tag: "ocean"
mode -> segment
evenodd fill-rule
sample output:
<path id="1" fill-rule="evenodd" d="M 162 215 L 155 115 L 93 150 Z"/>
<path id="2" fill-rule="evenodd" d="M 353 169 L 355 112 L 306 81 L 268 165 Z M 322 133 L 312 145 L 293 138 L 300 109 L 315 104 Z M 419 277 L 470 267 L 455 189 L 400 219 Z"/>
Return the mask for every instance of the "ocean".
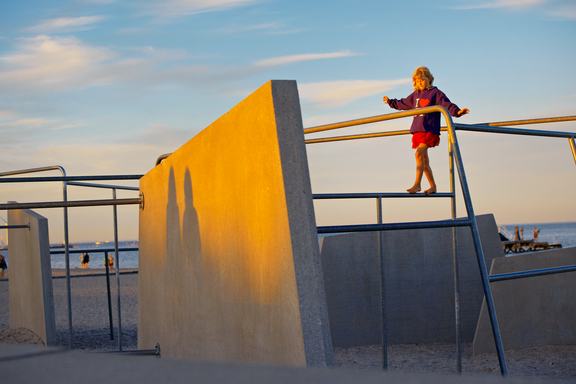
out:
<path id="1" fill-rule="evenodd" d="M 81 268 L 80 257 L 83 252 L 88 252 L 90 260 L 88 264 L 88 268 L 104 268 L 104 259 L 105 255 L 104 250 L 114 249 L 114 242 L 87 242 L 83 243 L 74 243 L 70 245 L 70 268 Z M 138 241 L 119 241 L 120 268 L 138 268 L 138 251 L 121 251 L 122 248 L 131 248 L 138 247 Z M 54 254 L 54 252 L 64 252 L 64 248 L 53 244 L 51 247 L 51 264 L 52 268 L 65 268 L 65 255 L 62 253 Z M 117 259 L 113 251 L 108 254 L 113 256 L 115 264 Z"/>
<path id="2" fill-rule="evenodd" d="M 508 224 L 499 226 L 502 232 L 506 231 L 511 234 L 514 234 L 516 226 L 524 229 L 524 239 L 529 240 L 533 238 L 533 230 L 535 227 L 540 230 L 539 237 L 540 242 L 556 243 L 561 244 L 563 248 L 576 246 L 576 222 L 559 222 L 557 223 L 538 223 Z M 79 256 L 82 254 L 76 252 L 88 252 L 90 257 L 88 268 L 104 268 L 104 254 L 103 249 L 114 249 L 114 242 L 88 242 L 84 243 L 73 243 L 70 255 L 70 268 L 81 268 Z M 120 268 L 138 268 L 138 251 L 120 251 Z M 65 268 L 65 258 L 64 254 L 51 254 L 51 261 L 52 268 Z M 134 247 L 138 247 L 138 241 L 123 241 L 119 243 L 119 248 Z M 63 248 L 52 245 L 51 252 L 63 252 Z M 9 266 L 8 252 L 4 251 L 0 251 L 6 258 Z M 116 258 L 111 251 L 116 263 Z"/>

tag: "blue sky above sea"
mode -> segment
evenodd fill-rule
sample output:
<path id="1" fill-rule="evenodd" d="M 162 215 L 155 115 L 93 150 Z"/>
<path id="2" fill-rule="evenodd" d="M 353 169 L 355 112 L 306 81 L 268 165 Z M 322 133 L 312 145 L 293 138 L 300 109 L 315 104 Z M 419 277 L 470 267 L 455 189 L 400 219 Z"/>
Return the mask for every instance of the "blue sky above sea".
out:
<path id="1" fill-rule="evenodd" d="M 0 18 L 0 172 L 60 164 L 69 175 L 144 174 L 154 166 L 157 156 L 174 151 L 269 79 L 290 79 L 298 82 L 304 127 L 394 112 L 382 102 L 382 96 L 401 98 L 411 93 L 410 75 L 417 66 L 428 65 L 435 77 L 435 84 L 457 104 L 472 111 L 458 121 L 466 124 L 543 117 L 576 115 L 576 80 L 572 74 L 576 53 L 576 11 L 576 3 L 568 0 L 524 0 L 368 1 L 186 0 L 144 1 L 84 0 L 25 0 L 4 2 Z M 576 169 L 567 140 L 504 136 L 461 132 L 458 136 L 476 214 L 493 213 L 498 223 L 576 221 L 573 193 L 576 188 Z M 414 159 L 408 136 L 307 146 L 313 192 L 399 192 L 413 185 Z M 112 208 L 79 208 L 70 210 L 70 240 L 74 242 L 113 239 Z M 384 206 L 385 222 L 445 219 L 451 214 L 448 201 L 387 201 Z M 372 202 L 315 203 L 318 225 L 369 223 L 375 219 Z M 0 195 L 4 201 L 55 201 L 63 198 L 60 183 L 36 185 L 0 185 Z M 446 136 L 439 147 L 429 153 L 440 191 L 449 190 Z M 138 235 L 138 207 L 119 207 L 119 239 L 135 239 Z M 49 219 L 51 243 L 63 241 L 61 210 L 38 210 Z M 407 119 L 347 130 L 352 133 L 407 129 L 410 123 Z M 69 199 L 111 199 L 109 191 L 70 187 Z M 526 128 L 576 132 L 574 122 Z M 125 191 L 117 197 L 135 197 L 135 193 Z M 457 215 L 465 214 L 461 200 Z"/>

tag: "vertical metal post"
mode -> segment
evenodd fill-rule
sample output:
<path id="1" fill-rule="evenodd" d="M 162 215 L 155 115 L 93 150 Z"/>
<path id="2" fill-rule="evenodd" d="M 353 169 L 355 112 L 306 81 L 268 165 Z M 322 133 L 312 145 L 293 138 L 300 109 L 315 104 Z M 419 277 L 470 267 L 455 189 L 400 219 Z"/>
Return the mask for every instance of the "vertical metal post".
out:
<path id="1" fill-rule="evenodd" d="M 576 164 L 576 145 L 575 138 L 573 137 L 569 138 L 569 140 L 568 138 L 572 153 L 575 162 Z"/>
<path id="2" fill-rule="evenodd" d="M 68 312 L 69 336 L 69 348 L 72 349 L 73 345 L 72 311 L 71 300 L 70 270 L 69 249 L 68 213 L 67 211 L 67 207 L 64 207 L 63 213 L 64 219 L 64 238 L 65 258 L 66 280 Z M 0 176 L 4 176 L 24 174 L 54 170 L 59 170 L 64 178 L 66 177 L 66 173 L 63 167 L 59 166 L 50 166 L 46 167 L 42 167 L 8 172 L 1 172 Z M 67 203 L 67 181 L 63 181 L 63 201 Z"/>
<path id="3" fill-rule="evenodd" d="M 71 292 L 70 269 L 69 240 L 68 212 L 67 207 L 66 206 L 63 208 L 64 230 L 65 256 L 66 280 L 68 311 L 69 339 L 69 348 L 72 349 L 73 347 L 73 328 L 72 315 Z M 67 182 L 63 180 L 63 198 L 64 202 L 67 202 Z M 61 167 L 61 171 L 65 177 L 65 171 Z"/>
<path id="4" fill-rule="evenodd" d="M 113 318 L 112 314 L 111 295 L 110 287 L 109 268 L 109 262 L 108 253 L 106 250 L 105 255 L 105 260 L 104 258 L 106 273 L 107 294 L 108 300 L 108 308 L 109 316 L 110 330 L 110 334 L 111 340 L 114 340 L 113 327 Z"/>
<path id="5" fill-rule="evenodd" d="M 113 206 L 114 220 L 114 241 L 115 245 L 116 267 L 117 293 L 118 299 L 118 304 L 117 308 L 118 314 L 118 345 L 119 351 L 122 351 L 122 338 L 121 315 L 121 304 L 120 283 L 119 274 L 120 276 L 119 266 L 120 262 L 119 258 L 118 243 L 118 236 L 117 213 L 117 206 L 115 205 Z M 116 187 L 112 190 L 113 192 L 113 199 L 116 199 Z"/>
<path id="6" fill-rule="evenodd" d="M 382 369 L 386 371 L 388 368 L 387 349 L 388 345 L 387 334 L 386 301 L 385 276 L 385 265 L 383 245 L 383 230 L 378 232 L 379 237 L 378 238 L 380 262 L 381 284 L 381 303 L 382 337 Z M 378 224 L 382 224 L 383 220 L 382 209 L 382 198 L 380 195 L 377 199 L 377 218 Z"/>
<path id="7" fill-rule="evenodd" d="M 452 227 L 453 252 L 454 268 L 454 292 L 455 314 L 455 328 L 456 336 L 457 358 L 457 371 L 460 375 L 462 372 L 462 351 L 461 324 L 459 300 L 459 264 L 458 257 L 457 228 Z M 452 218 L 454 221 L 457 217 L 456 209 L 455 186 L 454 155 L 451 140 L 449 140 L 449 160 L 450 182 L 450 189 L 452 194 L 451 201 L 451 206 Z M 450 137 L 450 132 L 448 134 Z"/>
<path id="8" fill-rule="evenodd" d="M 464 170 L 461 156 L 452 120 L 446 109 L 443 113 L 445 117 L 450 135 L 449 135 L 454 152 L 454 157 L 459 175 L 460 182 L 468 217 L 471 222 L 471 230 L 483 287 L 492 328 L 493 335 L 495 342 L 502 376 L 506 377 L 508 374 L 500 332 L 487 272 L 476 220 L 468 188 L 466 177 Z"/>

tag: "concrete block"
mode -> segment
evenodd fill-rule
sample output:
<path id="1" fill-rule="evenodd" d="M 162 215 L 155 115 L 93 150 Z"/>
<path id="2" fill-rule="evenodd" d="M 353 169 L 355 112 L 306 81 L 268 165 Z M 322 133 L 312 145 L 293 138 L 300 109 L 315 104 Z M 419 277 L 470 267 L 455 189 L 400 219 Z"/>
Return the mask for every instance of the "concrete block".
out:
<path id="1" fill-rule="evenodd" d="M 302 366 L 320 366 L 334 364 L 305 145 L 297 87 L 295 81 L 270 81 L 189 141 L 141 179 L 140 188 L 145 201 L 140 220 L 138 344 L 142 350 L 160 343 L 163 356 L 191 357 L 214 360 L 262 362 Z"/>
<path id="2" fill-rule="evenodd" d="M 44 217 L 30 210 L 8 210 L 8 225 L 30 225 L 30 229 L 8 229 L 9 251 L 9 300 L 10 328 L 24 327 L 36 333 L 48 346 L 56 344 L 56 331 L 51 269 L 48 220 Z"/>
<path id="3" fill-rule="evenodd" d="M 576 295 L 576 272 L 566 273 L 495 282 L 491 283 L 491 287 L 504 350 L 520 349 L 550 345 L 576 345 Z M 527 253 L 494 260 L 491 266 L 490 275 L 564 266 L 576 265 L 576 247 Z M 495 353 L 496 351 L 487 309 L 484 301 L 478 323 L 473 346 L 474 354 Z"/>
<path id="4" fill-rule="evenodd" d="M 447 342 L 455 342 L 454 273 L 452 229 L 448 228 L 388 231 L 383 233 L 385 265 L 388 338 L 389 344 Z M 321 251 L 333 346 L 338 347 L 348 347 L 381 343 L 381 294 L 378 232 L 366 232 L 323 237 Z M 456 228 L 458 243 L 458 254 L 460 277 L 460 311 L 463 341 L 472 341 L 482 301 L 483 294 L 476 255 L 473 246 L 471 232 L 468 227 Z M 490 215 L 478 215 L 477 219 L 483 250 L 488 264 L 492 259 L 504 256 L 494 217 Z"/>

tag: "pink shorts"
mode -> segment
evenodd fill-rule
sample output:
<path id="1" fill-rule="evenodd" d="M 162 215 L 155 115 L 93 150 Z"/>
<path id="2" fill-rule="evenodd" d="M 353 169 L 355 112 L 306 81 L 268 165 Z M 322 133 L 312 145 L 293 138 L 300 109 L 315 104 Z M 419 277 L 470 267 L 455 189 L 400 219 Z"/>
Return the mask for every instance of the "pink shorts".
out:
<path id="1" fill-rule="evenodd" d="M 428 132 L 415 132 L 412 136 L 412 149 L 418 148 L 420 144 L 425 144 L 429 147 L 434 147 L 439 145 L 440 141 L 440 135 Z"/>

